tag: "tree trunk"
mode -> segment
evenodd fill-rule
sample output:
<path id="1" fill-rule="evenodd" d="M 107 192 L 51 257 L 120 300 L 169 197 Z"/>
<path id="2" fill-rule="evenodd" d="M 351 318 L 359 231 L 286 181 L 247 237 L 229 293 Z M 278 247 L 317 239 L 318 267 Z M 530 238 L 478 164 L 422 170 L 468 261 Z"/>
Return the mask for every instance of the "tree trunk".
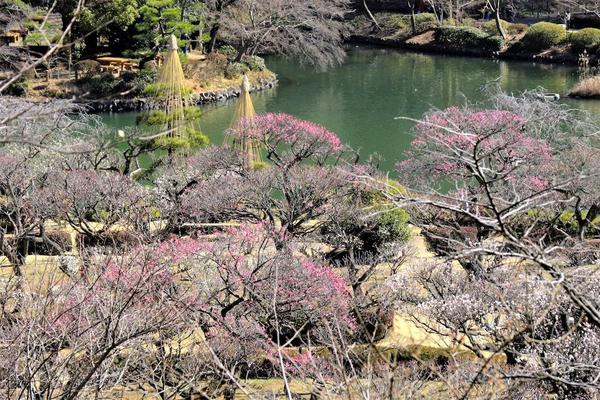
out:
<path id="1" fill-rule="evenodd" d="M 381 28 L 373 14 L 371 12 L 367 4 L 366 0 L 363 0 L 363 6 L 367 14 L 371 20 L 375 25 L 377 29 L 377 30 L 381 30 Z"/>
<path id="2" fill-rule="evenodd" d="M 213 53 L 216 49 L 216 43 L 218 34 L 220 27 L 218 22 L 217 21 L 212 27 L 210 31 L 210 40 L 208 46 L 207 52 L 209 53 Z"/>
<path id="3" fill-rule="evenodd" d="M 502 39 L 506 39 L 506 35 L 504 31 L 501 23 L 500 14 L 500 4 L 501 6 L 500 0 L 498 0 L 494 5 L 493 10 L 494 8 L 495 16 L 496 26 L 499 33 L 502 38 Z"/>
<path id="4" fill-rule="evenodd" d="M 417 30 L 415 16 L 415 4 L 416 0 L 413 0 L 410 4 L 411 16 L 410 14 L 411 24 L 412 34 L 415 35 L 417 35 Z"/>
<path id="5" fill-rule="evenodd" d="M 248 46 L 244 45 L 242 45 L 238 50 L 238 52 L 234 60 L 232 61 L 238 63 L 242 61 L 244 56 L 246 53 L 248 49 Z"/>

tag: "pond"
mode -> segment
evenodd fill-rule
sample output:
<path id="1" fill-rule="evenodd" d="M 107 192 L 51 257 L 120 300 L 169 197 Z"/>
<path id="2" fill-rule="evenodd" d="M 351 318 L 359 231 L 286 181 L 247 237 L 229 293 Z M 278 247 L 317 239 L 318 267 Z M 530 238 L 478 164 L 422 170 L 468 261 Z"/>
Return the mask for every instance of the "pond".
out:
<path id="1" fill-rule="evenodd" d="M 497 81 L 505 91 L 516 93 L 541 86 L 548 91 L 563 94 L 577 82 L 577 75 L 574 68 L 555 65 L 500 61 L 487 59 L 422 54 L 391 49 L 357 47 L 350 49 L 346 62 L 339 67 L 323 72 L 304 66 L 293 60 L 272 57 L 267 60 L 268 65 L 279 77 L 278 88 L 252 95 L 257 112 L 284 112 L 322 124 L 337 133 L 345 143 L 360 151 L 363 157 L 376 152 L 382 159 L 381 168 L 390 172 L 410 142 L 413 122 L 395 119 L 401 117 L 419 118 L 432 107 L 440 108 L 485 100 L 481 87 Z M 230 125 L 236 101 L 206 106 L 200 126 L 215 144 L 223 141 L 223 131 Z M 122 129 L 135 124 L 136 113 L 102 114 L 102 120 L 111 127 Z M 567 100 L 572 106 L 600 113 L 600 102 Z"/>

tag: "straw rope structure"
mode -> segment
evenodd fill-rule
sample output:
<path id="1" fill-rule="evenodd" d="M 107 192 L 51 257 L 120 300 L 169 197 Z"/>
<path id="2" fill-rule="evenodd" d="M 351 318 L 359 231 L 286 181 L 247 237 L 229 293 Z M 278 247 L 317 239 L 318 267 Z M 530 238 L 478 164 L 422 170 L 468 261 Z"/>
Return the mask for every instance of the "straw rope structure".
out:
<path id="1" fill-rule="evenodd" d="M 188 92 L 181 62 L 178 53 L 177 38 L 172 34 L 169 39 L 168 49 L 165 58 L 164 63 L 159 72 L 157 83 L 159 94 L 164 103 L 164 109 L 166 117 L 163 130 L 169 137 L 176 138 L 187 138 L 189 121 L 186 120 L 185 110 L 187 105 L 186 100 Z"/>
<path id="2" fill-rule="evenodd" d="M 237 128 L 241 121 L 250 121 L 255 117 L 256 113 L 250 94 L 250 83 L 247 76 L 245 74 L 242 80 L 240 97 L 238 102 L 231 125 L 231 128 Z M 255 140 L 248 138 L 233 138 L 231 141 L 232 147 L 245 155 L 245 161 L 248 167 L 255 167 L 263 164 L 260 144 Z"/>

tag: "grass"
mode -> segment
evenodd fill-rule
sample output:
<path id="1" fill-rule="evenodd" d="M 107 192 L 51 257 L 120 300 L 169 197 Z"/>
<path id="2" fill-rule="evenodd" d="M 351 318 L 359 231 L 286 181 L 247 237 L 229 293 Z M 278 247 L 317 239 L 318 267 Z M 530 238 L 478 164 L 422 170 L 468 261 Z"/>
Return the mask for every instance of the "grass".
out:
<path id="1" fill-rule="evenodd" d="M 22 267 L 23 281 L 27 290 L 36 293 L 44 293 L 67 276 L 60 270 L 58 263 L 58 257 L 53 256 L 27 255 L 25 265 Z M 0 259 L 0 286 L 9 285 L 15 282 L 15 278 L 13 267 L 3 255 Z"/>

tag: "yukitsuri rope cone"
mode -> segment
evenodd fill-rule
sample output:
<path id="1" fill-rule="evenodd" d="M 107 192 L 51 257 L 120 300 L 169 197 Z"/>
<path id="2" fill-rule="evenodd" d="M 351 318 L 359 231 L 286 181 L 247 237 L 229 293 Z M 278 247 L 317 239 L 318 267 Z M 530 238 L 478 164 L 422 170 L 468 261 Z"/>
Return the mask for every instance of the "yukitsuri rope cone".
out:
<path id="1" fill-rule="evenodd" d="M 231 125 L 232 129 L 238 128 L 242 121 L 246 124 L 254 118 L 256 114 L 250 94 L 250 83 L 247 76 L 245 74 L 242 80 L 240 97 Z M 261 153 L 260 145 L 257 141 L 250 138 L 233 138 L 231 141 L 233 148 L 241 152 L 245 157 L 245 163 L 248 168 L 254 168 L 263 164 Z"/>
<path id="2" fill-rule="evenodd" d="M 188 135 L 189 129 L 195 127 L 187 126 L 190 122 L 186 122 L 186 117 L 185 113 L 187 93 L 186 82 L 181 62 L 179 58 L 177 40 L 175 36 L 171 35 L 169 39 L 168 50 L 162 67 L 159 72 L 157 84 L 159 94 L 164 103 L 164 109 L 166 117 L 163 131 L 168 137 L 175 138 L 186 139 Z"/>

